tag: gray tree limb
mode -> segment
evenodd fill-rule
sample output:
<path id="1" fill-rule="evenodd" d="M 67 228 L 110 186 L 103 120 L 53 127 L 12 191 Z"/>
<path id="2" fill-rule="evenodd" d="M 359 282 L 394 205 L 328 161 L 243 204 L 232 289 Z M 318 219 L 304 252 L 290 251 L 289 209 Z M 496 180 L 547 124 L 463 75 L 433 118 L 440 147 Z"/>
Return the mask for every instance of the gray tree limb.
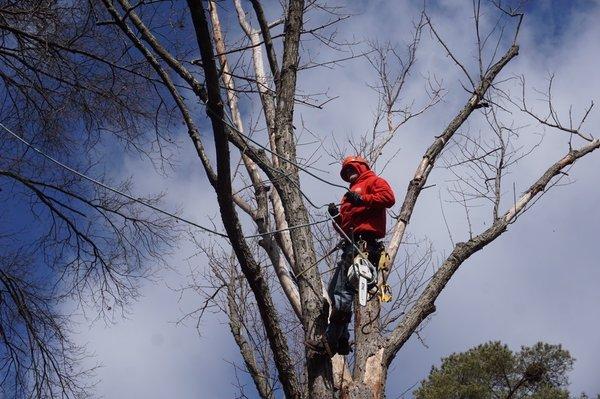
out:
<path id="1" fill-rule="evenodd" d="M 385 364 L 389 365 L 394 358 L 396 354 L 425 318 L 435 311 L 435 301 L 446 285 L 462 263 L 475 253 L 493 241 L 506 231 L 509 224 L 517 219 L 516 218 L 535 197 L 542 193 L 554 177 L 558 175 L 568 166 L 572 165 L 579 159 L 600 148 L 600 139 L 596 139 L 581 148 L 569 151 L 565 156 L 548 168 L 544 174 L 522 195 L 510 209 L 489 228 L 466 242 L 457 243 L 452 252 L 437 271 L 415 304 L 406 315 L 402 321 L 394 330 L 386 340 L 384 360 Z"/>

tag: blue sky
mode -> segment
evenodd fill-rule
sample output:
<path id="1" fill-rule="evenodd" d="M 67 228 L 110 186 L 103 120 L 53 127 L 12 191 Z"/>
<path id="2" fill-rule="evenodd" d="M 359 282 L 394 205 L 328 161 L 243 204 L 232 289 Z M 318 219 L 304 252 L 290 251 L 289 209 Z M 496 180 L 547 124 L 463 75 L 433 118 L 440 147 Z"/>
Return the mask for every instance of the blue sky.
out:
<path id="1" fill-rule="evenodd" d="M 525 9 L 528 21 L 536 32 L 536 39 L 550 41 L 555 43 L 559 41 L 561 36 L 566 32 L 574 14 L 592 11 L 598 4 L 597 0 L 530 0 L 525 3 Z"/>

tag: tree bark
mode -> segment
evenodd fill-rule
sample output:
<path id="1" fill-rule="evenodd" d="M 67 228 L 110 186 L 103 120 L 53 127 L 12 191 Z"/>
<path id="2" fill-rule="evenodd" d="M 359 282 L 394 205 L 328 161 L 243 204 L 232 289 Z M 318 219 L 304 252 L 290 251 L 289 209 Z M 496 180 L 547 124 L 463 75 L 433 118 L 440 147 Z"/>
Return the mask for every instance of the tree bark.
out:
<path id="1" fill-rule="evenodd" d="M 244 238 L 243 233 L 232 198 L 232 194 L 228 130 L 224 123 L 224 113 L 223 104 L 220 96 L 219 77 L 214 58 L 214 53 L 207 21 L 201 0 L 188 0 L 188 6 L 190 10 L 202 59 L 207 85 L 207 113 L 211 121 L 217 158 L 217 173 L 218 177 L 215 189 L 223 223 L 241 268 L 254 294 L 271 348 L 284 392 L 287 398 L 302 398 L 302 393 L 294 369 L 294 365 L 291 359 L 286 337 L 283 333 L 267 282 L 259 266 L 254 259 L 250 250 Z"/>
<path id="2" fill-rule="evenodd" d="M 367 398 L 379 398 L 384 396 L 387 368 L 383 362 L 384 343 L 381 331 L 380 315 L 381 309 L 381 304 L 376 296 L 369 300 L 366 307 L 362 307 L 355 301 L 356 310 L 355 313 L 354 330 L 355 342 L 354 365 L 352 381 L 344 385 L 341 393 L 341 397 L 350 399 Z"/>
<path id="3" fill-rule="evenodd" d="M 296 164 L 296 149 L 293 125 L 294 98 L 299 57 L 299 42 L 303 22 L 304 0 L 290 0 L 289 7 L 284 28 L 284 52 L 279 84 L 277 88 L 277 98 L 275 124 L 275 144 L 277 154 Z M 306 340 L 321 339 L 326 329 L 329 306 L 322 294 L 322 283 L 317 268 L 310 267 L 316 260 L 311 229 L 307 227 L 290 230 L 290 234 L 293 248 L 295 271 L 308 270 L 297 279 L 302 303 L 302 315 L 304 331 Z M 288 225 L 300 225 L 309 223 L 308 212 L 304 204 L 301 191 L 298 170 L 292 163 L 280 160 L 280 168 L 287 178 L 274 182 L 282 202 Z M 331 359 L 324 353 L 317 353 L 306 348 L 306 365 L 308 381 L 308 393 L 311 398 L 333 398 L 333 377 Z"/>
<path id="4" fill-rule="evenodd" d="M 241 153 L 242 159 L 254 187 L 257 206 L 257 211 L 250 214 L 255 222 L 262 237 L 259 243 L 269 257 L 285 294 L 299 319 L 301 315 L 301 304 L 298 290 L 293 279 L 286 266 L 285 261 L 281 254 L 272 234 L 268 234 L 269 230 L 268 205 L 268 188 L 261 180 L 257 165 L 246 154 Z M 241 116 L 238 106 L 234 83 L 229 68 L 225 44 L 222 33 L 215 0 L 210 0 L 209 8 L 214 35 L 214 41 L 222 71 L 221 77 L 227 92 L 228 101 L 235 127 L 241 134 L 244 130 Z"/>
<path id="5" fill-rule="evenodd" d="M 242 317 L 239 313 L 236 305 L 235 286 L 235 279 L 231 280 L 227 287 L 228 315 L 230 330 L 239 349 L 245 364 L 248 372 L 251 376 L 257 390 L 261 398 L 268 399 L 273 399 L 273 394 L 269 387 L 267 379 L 258 365 L 252 347 L 243 336 L 243 322 Z"/>

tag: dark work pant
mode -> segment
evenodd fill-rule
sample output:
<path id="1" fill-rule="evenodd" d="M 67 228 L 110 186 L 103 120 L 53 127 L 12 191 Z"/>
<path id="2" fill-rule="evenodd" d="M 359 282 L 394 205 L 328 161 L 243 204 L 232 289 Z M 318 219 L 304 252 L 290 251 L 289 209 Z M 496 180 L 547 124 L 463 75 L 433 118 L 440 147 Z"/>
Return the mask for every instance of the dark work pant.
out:
<path id="1" fill-rule="evenodd" d="M 352 316 L 352 306 L 356 290 L 354 286 L 348 282 L 347 275 L 348 270 L 358 252 L 351 242 L 347 242 L 343 245 L 341 258 L 328 287 L 328 293 L 333 306 L 329 324 L 326 333 L 329 344 L 334 346 L 341 341 L 348 341 L 350 336 L 348 329 Z M 382 244 L 375 240 L 367 240 L 367 250 L 369 254 L 369 259 L 376 267 L 380 253 L 383 248 Z"/>

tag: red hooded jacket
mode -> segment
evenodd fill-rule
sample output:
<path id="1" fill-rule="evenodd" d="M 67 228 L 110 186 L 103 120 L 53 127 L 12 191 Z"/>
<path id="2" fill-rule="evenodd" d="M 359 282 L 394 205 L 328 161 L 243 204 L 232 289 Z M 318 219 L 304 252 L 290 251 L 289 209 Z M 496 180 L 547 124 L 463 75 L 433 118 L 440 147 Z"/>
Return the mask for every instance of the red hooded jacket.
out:
<path id="1" fill-rule="evenodd" d="M 384 238 L 386 231 L 386 208 L 392 207 L 395 203 L 395 197 L 393 192 L 387 181 L 377 175 L 365 164 L 357 162 L 351 162 L 343 166 L 352 165 L 359 174 L 358 178 L 350 185 L 349 190 L 356 192 L 361 195 L 363 202 L 361 205 L 352 205 L 344 195 L 340 207 L 340 214 L 337 220 L 344 232 L 349 236 L 364 233 L 371 234 L 377 238 Z"/>

